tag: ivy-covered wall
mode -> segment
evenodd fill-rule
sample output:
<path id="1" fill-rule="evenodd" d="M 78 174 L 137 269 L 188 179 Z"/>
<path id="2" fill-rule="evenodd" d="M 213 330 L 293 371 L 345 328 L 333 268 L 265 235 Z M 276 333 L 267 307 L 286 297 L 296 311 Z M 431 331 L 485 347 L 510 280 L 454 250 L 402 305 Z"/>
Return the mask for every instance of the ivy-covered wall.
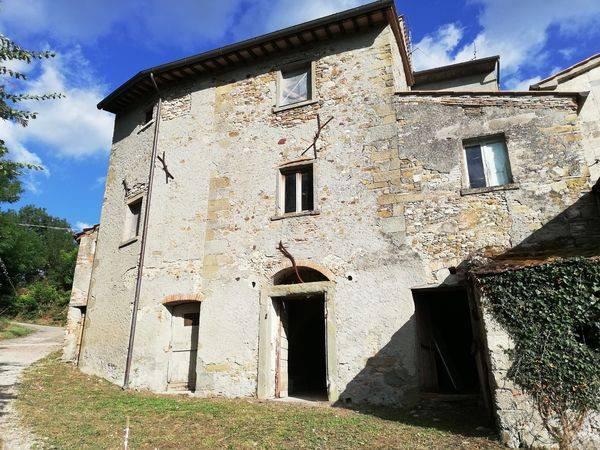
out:
<path id="1" fill-rule="evenodd" d="M 491 368 L 491 382 L 502 440 L 511 447 L 553 445 L 560 437 L 561 427 L 573 427 L 579 418 L 582 424 L 579 432 L 574 434 L 577 448 L 600 448 L 600 417 L 597 410 L 600 400 L 600 264 L 597 259 L 571 258 L 526 268 L 487 273 L 485 268 L 473 271 L 474 278 L 482 308 Z"/>

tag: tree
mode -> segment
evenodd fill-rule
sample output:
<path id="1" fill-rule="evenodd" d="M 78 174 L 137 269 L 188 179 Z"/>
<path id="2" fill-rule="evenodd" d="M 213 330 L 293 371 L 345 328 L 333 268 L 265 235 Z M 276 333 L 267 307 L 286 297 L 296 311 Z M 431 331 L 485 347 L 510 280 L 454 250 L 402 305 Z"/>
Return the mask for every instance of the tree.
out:
<path id="1" fill-rule="evenodd" d="M 24 127 L 28 125 L 29 121 L 36 118 L 38 113 L 17 107 L 20 102 L 33 100 L 35 101 L 59 98 L 63 95 L 58 93 L 42 94 L 32 94 L 16 91 L 19 81 L 28 79 L 25 74 L 10 68 L 7 64 L 11 61 L 23 61 L 29 64 L 36 59 L 40 60 L 55 57 L 54 53 L 47 51 L 38 52 L 24 49 L 0 33 L 0 75 L 3 79 L 0 83 L 0 119 L 12 122 Z M 22 188 L 19 178 L 26 169 L 40 169 L 40 167 L 33 164 L 16 162 L 8 159 L 8 149 L 4 140 L 0 139 L 0 202 L 16 202 L 22 192 Z"/>
<path id="2" fill-rule="evenodd" d="M 0 212 L 0 258 L 4 263 L 5 273 L 0 273 L 0 311 L 5 309 L 13 314 L 32 319 L 34 315 L 43 315 L 50 313 L 55 320 L 64 312 L 64 298 L 68 299 L 77 253 L 77 246 L 65 220 L 49 215 L 45 209 L 32 206 L 26 206 L 17 211 Z M 45 303 L 37 298 L 43 293 L 52 294 L 54 300 L 50 299 Z M 11 285 L 6 277 L 6 273 L 10 276 Z M 15 292 L 13 287 L 17 289 L 19 296 Z M 30 295 L 30 291 L 38 294 Z"/>

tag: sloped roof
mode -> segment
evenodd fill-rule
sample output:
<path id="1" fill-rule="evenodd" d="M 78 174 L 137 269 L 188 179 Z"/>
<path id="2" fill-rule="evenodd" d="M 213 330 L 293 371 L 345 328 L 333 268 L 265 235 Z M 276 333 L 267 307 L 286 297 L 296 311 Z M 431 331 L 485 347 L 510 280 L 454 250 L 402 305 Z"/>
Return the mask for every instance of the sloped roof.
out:
<path id="1" fill-rule="evenodd" d="M 558 83 L 568 80 L 582 74 L 600 65 L 600 53 L 597 53 L 587 58 L 540 81 L 530 86 L 530 90 L 554 89 Z M 555 83 L 551 83 L 553 80 Z"/>
<path id="2" fill-rule="evenodd" d="M 250 39 L 140 71 L 98 103 L 97 107 L 110 112 L 117 113 L 142 98 L 154 94 L 156 87 L 161 88 L 188 78 L 209 75 L 227 70 L 296 48 L 358 32 L 387 23 L 390 24 L 401 53 L 408 84 L 413 85 L 412 69 L 407 49 L 407 37 L 398 17 L 393 0 L 379 0 L 361 6 Z M 155 87 L 152 76 L 157 85 Z"/>
<path id="3" fill-rule="evenodd" d="M 438 67 L 414 72 L 415 85 L 448 80 L 471 75 L 486 73 L 490 73 L 495 70 L 499 70 L 499 64 L 500 56 L 499 55 L 448 65 Z"/>

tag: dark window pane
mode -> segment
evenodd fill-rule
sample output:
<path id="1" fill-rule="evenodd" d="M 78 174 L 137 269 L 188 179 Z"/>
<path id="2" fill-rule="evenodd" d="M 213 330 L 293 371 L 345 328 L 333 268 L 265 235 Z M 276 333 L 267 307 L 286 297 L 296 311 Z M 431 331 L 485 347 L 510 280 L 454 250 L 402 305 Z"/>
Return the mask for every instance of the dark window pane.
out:
<path id="1" fill-rule="evenodd" d="M 285 213 L 292 212 L 296 212 L 296 173 L 292 172 L 284 175 L 285 183 L 285 190 L 284 211 Z"/>
<path id="2" fill-rule="evenodd" d="M 130 212 L 132 216 L 132 226 L 131 231 L 134 232 L 133 236 L 139 236 L 139 230 L 141 214 L 141 206 L 142 204 L 141 199 L 129 205 Z"/>
<path id="3" fill-rule="evenodd" d="M 153 108 L 149 108 L 151 109 L 146 110 L 145 115 L 145 123 L 146 123 L 150 122 L 153 118 Z"/>
<path id="4" fill-rule="evenodd" d="M 486 185 L 483 162 L 482 158 L 481 149 L 479 145 L 468 147 L 465 148 L 467 163 L 470 186 L 472 188 L 485 187 Z"/>
<path id="5" fill-rule="evenodd" d="M 305 211 L 314 209 L 313 192 L 313 175 L 312 166 L 304 169 L 301 175 L 302 177 L 302 191 L 301 195 L 302 199 L 302 210 Z"/>
<path id="6" fill-rule="evenodd" d="M 199 313 L 187 313 L 183 315 L 184 319 L 184 326 L 198 326 L 199 324 Z"/>

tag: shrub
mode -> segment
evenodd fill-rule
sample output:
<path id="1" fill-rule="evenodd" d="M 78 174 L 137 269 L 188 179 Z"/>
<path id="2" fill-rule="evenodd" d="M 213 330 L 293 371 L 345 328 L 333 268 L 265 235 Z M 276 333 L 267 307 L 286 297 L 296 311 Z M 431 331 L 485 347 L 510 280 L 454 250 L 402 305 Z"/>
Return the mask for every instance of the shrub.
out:
<path id="1" fill-rule="evenodd" d="M 19 316 L 29 319 L 39 318 L 41 314 L 48 317 L 55 321 L 64 321 L 67 306 L 69 302 L 69 293 L 58 289 L 54 286 L 43 281 L 39 281 L 33 283 L 23 290 L 23 292 L 17 296 L 14 305 L 14 312 Z"/>

